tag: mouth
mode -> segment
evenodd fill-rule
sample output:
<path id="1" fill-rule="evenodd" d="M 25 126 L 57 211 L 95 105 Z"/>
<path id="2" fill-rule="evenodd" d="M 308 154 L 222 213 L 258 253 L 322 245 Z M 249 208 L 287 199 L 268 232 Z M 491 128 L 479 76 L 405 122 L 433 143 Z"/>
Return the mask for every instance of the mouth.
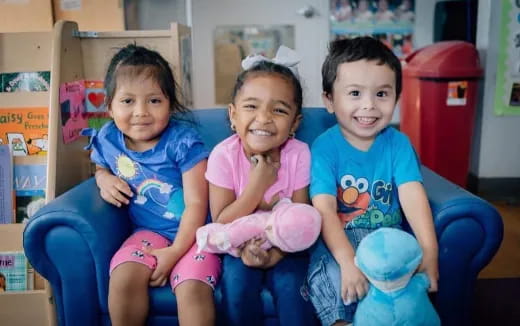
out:
<path id="1" fill-rule="evenodd" d="M 273 136 L 274 134 L 274 133 L 267 130 L 259 129 L 250 129 L 249 132 L 250 133 L 256 136 Z"/>
<path id="2" fill-rule="evenodd" d="M 380 119 L 376 117 L 354 117 L 354 118 L 360 125 L 367 126 L 371 126 L 375 124 L 375 123 Z"/>
<path id="3" fill-rule="evenodd" d="M 137 123 L 132 123 L 131 126 L 136 127 L 146 127 L 152 124 L 150 123 L 139 122 Z"/>

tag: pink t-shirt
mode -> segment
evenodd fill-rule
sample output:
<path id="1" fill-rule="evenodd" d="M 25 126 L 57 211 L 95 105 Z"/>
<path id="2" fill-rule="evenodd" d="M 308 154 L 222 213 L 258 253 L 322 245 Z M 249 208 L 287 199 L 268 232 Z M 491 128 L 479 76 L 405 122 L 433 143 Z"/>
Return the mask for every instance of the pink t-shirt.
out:
<path id="1" fill-rule="evenodd" d="M 209 157 L 207 169 L 205 176 L 208 181 L 213 184 L 220 187 L 229 189 L 234 191 L 237 197 L 243 192 L 249 179 L 251 164 L 244 153 L 240 138 L 235 133 L 215 146 Z M 310 181 L 310 151 L 307 144 L 301 141 L 294 139 L 289 139 L 283 146 L 281 150 L 281 166 L 278 172 L 278 177 L 275 183 L 268 189 L 264 195 L 265 202 L 269 203 L 274 195 L 278 194 L 280 198 L 291 198 L 294 191 L 308 186 Z"/>

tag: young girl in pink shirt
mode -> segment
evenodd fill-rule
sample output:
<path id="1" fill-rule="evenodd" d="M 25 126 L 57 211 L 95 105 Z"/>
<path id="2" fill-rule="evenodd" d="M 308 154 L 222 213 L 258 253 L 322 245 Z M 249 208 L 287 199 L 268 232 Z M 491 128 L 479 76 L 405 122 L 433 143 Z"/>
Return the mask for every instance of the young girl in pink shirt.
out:
<path id="1" fill-rule="evenodd" d="M 210 155 L 206 175 L 210 189 L 210 208 L 214 223 L 228 224 L 242 217 L 259 212 L 271 213 L 278 203 L 286 204 L 289 199 L 295 206 L 309 203 L 308 192 L 310 165 L 310 152 L 307 145 L 293 137 L 301 120 L 302 92 L 300 83 L 294 72 L 298 61 L 292 50 L 282 47 L 275 58 L 270 60 L 260 56 L 250 56 L 241 63 L 245 70 L 238 76 L 233 95 L 233 101 L 228 108 L 231 127 L 236 133 L 216 146 Z M 315 324 L 312 307 L 302 299 L 299 290 L 307 270 L 308 262 L 306 254 L 288 254 L 276 247 L 266 249 L 262 246 L 267 239 L 263 237 L 253 239 L 240 246 L 237 256 L 225 255 L 223 261 L 222 291 L 226 325 L 264 325 L 260 292 L 265 284 L 270 290 L 281 325 L 308 325 Z M 311 215 L 317 213 L 310 205 L 305 206 Z"/>

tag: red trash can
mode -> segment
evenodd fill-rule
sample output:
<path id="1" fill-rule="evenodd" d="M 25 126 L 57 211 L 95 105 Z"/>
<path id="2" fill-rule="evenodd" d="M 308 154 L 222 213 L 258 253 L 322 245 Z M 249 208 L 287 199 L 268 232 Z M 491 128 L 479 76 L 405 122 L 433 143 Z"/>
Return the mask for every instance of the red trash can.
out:
<path id="1" fill-rule="evenodd" d="M 477 96 L 478 80 L 482 75 L 477 49 L 473 44 L 462 41 L 443 41 L 417 50 L 407 57 L 403 69 L 403 88 L 400 105 L 400 130 L 408 135 L 423 164 L 449 180 L 463 187 L 466 186 L 468 172 Z"/>

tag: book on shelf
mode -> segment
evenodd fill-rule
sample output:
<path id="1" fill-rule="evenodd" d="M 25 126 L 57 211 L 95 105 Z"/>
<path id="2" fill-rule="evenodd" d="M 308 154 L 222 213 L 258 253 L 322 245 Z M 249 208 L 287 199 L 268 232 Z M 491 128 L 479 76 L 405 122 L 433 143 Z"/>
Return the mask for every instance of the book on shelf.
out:
<path id="1" fill-rule="evenodd" d="M 48 148 L 48 119 L 49 113 L 47 107 L 30 107 L 10 108 L 0 107 L 0 143 L 9 144 L 13 156 L 42 155 L 46 155 Z"/>
<path id="2" fill-rule="evenodd" d="M 13 186 L 13 158 L 8 145 L 6 144 L 0 144 L 0 224 L 5 224 L 13 222 L 14 213 Z"/>
<path id="3" fill-rule="evenodd" d="M 28 281 L 28 277 L 34 277 L 34 272 L 28 274 L 28 261 L 23 251 L 6 251 L 4 252 L 0 252 L 0 292 L 7 291 L 24 291 L 29 290 L 28 283 L 34 284 L 34 280 Z"/>
<path id="4" fill-rule="evenodd" d="M 27 222 L 29 218 L 33 216 L 36 211 L 45 205 L 45 189 L 47 180 L 46 173 L 46 164 L 16 164 L 14 167 L 14 188 L 16 195 L 15 205 L 16 207 L 16 223 L 23 223 Z"/>

